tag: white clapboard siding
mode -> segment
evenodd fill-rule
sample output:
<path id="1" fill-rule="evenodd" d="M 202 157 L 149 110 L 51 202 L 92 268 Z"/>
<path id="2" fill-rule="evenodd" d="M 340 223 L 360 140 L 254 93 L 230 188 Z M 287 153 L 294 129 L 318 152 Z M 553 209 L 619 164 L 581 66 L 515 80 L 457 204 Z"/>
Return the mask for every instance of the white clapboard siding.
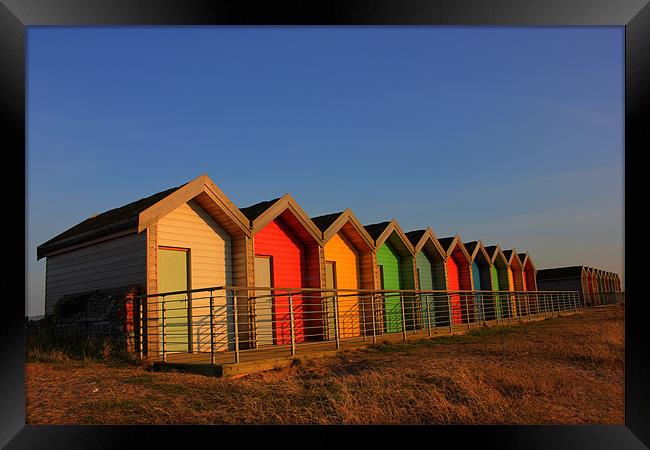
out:
<path id="1" fill-rule="evenodd" d="M 190 289 L 198 289 L 232 284 L 231 237 L 209 214 L 194 201 L 189 201 L 159 219 L 157 235 L 158 247 L 171 247 L 190 249 Z M 209 351 L 210 345 L 209 308 L 209 293 L 192 294 L 193 332 L 194 349 L 198 351 Z M 227 304 L 228 315 L 232 318 L 232 300 L 221 297 L 214 299 L 215 313 L 215 350 L 227 350 L 226 333 L 232 326 L 225 313 Z"/>
<path id="2" fill-rule="evenodd" d="M 46 313 L 51 313 L 54 306 L 64 295 L 71 295 L 98 290 L 109 290 L 136 285 L 145 286 L 146 278 L 146 237 L 144 233 L 134 234 L 120 237 L 77 249 L 57 255 L 48 256 L 46 260 Z"/>

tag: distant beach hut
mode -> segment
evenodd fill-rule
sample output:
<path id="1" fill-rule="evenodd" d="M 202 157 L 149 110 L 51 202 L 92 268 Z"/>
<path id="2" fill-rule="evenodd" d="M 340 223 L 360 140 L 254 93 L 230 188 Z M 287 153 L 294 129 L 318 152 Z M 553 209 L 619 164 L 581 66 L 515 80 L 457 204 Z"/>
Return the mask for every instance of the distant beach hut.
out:
<path id="1" fill-rule="evenodd" d="M 443 291 L 447 289 L 446 263 L 446 253 L 431 230 L 428 226 L 426 229 L 407 232 L 406 235 L 413 246 L 416 254 L 416 272 L 419 290 L 426 291 L 438 290 Z M 449 314 L 446 297 L 440 294 L 429 293 L 420 296 L 421 316 L 429 327 L 449 325 Z"/>
<path id="2" fill-rule="evenodd" d="M 376 249 L 377 267 L 376 279 L 381 290 L 416 290 L 415 259 L 414 248 L 395 219 L 389 221 L 366 225 L 364 227 L 373 240 Z M 401 307 L 401 301 L 405 305 L 406 328 L 412 328 L 416 326 L 414 316 L 415 302 L 412 296 L 402 296 L 398 293 L 389 293 L 383 293 L 383 326 L 386 333 L 392 333 L 401 332 L 403 325 Z"/>
<path id="3" fill-rule="evenodd" d="M 446 253 L 448 291 L 460 291 L 464 290 L 469 291 L 473 290 L 471 274 L 470 257 L 458 234 L 451 237 L 439 238 L 438 241 Z M 450 298 L 452 314 L 452 325 L 461 324 L 465 321 L 473 321 L 473 308 L 468 308 L 469 295 L 464 293 L 455 292 L 450 294 Z"/>

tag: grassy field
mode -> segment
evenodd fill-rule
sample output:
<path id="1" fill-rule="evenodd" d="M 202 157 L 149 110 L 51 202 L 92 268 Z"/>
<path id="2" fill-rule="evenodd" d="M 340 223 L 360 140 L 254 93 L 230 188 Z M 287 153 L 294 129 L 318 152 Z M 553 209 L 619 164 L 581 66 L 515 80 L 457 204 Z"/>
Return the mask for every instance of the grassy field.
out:
<path id="1" fill-rule="evenodd" d="M 344 351 L 332 357 L 304 361 L 291 367 L 232 379 L 223 379 L 187 374 L 149 372 L 145 367 L 113 362 L 71 360 L 56 354 L 30 355 L 26 368 L 27 424 L 427 424 L 624 424 L 624 333 L 623 306 L 593 309 L 574 315 L 532 323 L 477 330 L 467 335 L 442 337 L 403 344 L 380 344 L 372 348 Z"/>

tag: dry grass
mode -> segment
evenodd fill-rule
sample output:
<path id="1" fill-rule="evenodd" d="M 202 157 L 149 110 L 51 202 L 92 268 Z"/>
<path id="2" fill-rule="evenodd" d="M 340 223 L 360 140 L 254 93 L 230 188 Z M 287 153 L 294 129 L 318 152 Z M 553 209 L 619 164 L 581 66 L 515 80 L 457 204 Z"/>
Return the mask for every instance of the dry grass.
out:
<path id="1" fill-rule="evenodd" d="M 444 337 L 405 344 L 384 344 L 367 349 L 341 352 L 335 357 L 309 360 L 290 368 L 255 374 L 235 379 L 221 379 L 178 373 L 156 373 L 126 364 L 44 358 L 27 364 L 27 424 L 236 424 L 240 423 L 305 424 L 448 424 L 624 424 L 624 355 L 623 307 L 609 307 L 534 323 L 479 330 L 468 335 Z"/>

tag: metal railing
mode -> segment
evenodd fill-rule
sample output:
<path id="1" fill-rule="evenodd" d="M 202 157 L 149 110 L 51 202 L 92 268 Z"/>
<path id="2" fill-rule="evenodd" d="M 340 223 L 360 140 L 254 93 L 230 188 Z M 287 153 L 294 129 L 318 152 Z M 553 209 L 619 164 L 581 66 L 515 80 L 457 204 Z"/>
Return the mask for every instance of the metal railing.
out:
<path id="1" fill-rule="evenodd" d="M 624 303 L 624 292 L 603 292 L 601 293 L 593 293 L 583 294 L 583 304 L 587 307 L 608 305 Z"/>
<path id="2" fill-rule="evenodd" d="M 586 306 L 586 299 L 577 291 L 449 291 L 317 289 L 282 288 L 244 288 L 224 286 L 220 287 L 137 296 L 133 300 L 132 324 L 134 348 L 142 358 L 169 362 L 218 363 L 235 363 L 293 355 L 321 350 L 337 349 L 347 342 L 375 342 L 393 339 L 406 340 L 413 335 L 429 335 L 459 331 L 487 325 L 533 320 L 575 312 Z M 610 300 L 622 301 L 620 297 L 610 296 Z"/>

